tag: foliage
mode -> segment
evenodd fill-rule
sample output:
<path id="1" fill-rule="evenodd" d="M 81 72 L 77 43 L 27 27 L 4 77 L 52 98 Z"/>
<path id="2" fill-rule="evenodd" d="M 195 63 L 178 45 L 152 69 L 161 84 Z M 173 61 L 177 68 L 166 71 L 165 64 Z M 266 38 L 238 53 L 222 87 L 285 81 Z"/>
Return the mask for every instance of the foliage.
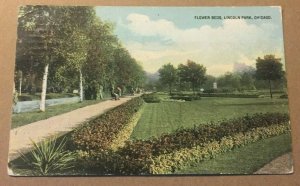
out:
<path id="1" fill-rule="evenodd" d="M 284 74 L 282 67 L 283 66 L 281 62 L 280 64 L 281 59 L 279 58 L 275 58 L 275 56 L 273 55 L 267 55 L 262 59 L 259 57 L 257 58 L 256 63 L 256 75 L 257 79 L 267 80 L 269 83 L 270 95 L 272 99 L 272 88 L 271 81 L 275 80 L 282 79 Z"/>
<path id="2" fill-rule="evenodd" d="M 16 71 L 23 73 L 23 91 L 34 93 L 40 91 L 41 79 L 45 65 L 49 63 L 49 73 L 48 84 L 51 88 L 59 92 L 65 92 L 84 88 L 85 96 L 89 99 L 98 99 L 101 85 L 107 91 L 113 86 L 130 87 L 142 87 L 145 79 L 145 73 L 140 65 L 121 44 L 117 37 L 113 33 L 114 28 L 112 23 L 102 21 L 96 15 L 94 7 L 78 6 L 21 6 L 20 11 L 18 29 Z M 79 91 L 81 95 L 83 91 Z"/>
<path id="3" fill-rule="evenodd" d="M 142 98 L 138 97 L 131 100 L 126 103 L 119 106 L 92 120 L 86 123 L 80 127 L 75 130 L 72 135 L 72 140 L 76 148 L 89 151 L 94 150 L 106 149 L 110 148 L 115 139 L 117 139 L 119 134 L 122 129 L 127 126 L 130 122 L 133 116 L 139 109 L 143 104 Z"/>
<path id="4" fill-rule="evenodd" d="M 222 88 L 233 89 L 239 89 L 241 86 L 241 76 L 239 74 L 235 73 L 228 72 L 218 78 L 217 81 L 218 88 Z"/>
<path id="5" fill-rule="evenodd" d="M 199 100 L 202 98 L 198 95 L 177 95 L 179 96 L 173 95 L 175 96 L 171 96 L 170 99 L 180 100 L 191 101 L 195 100 Z"/>
<path id="6" fill-rule="evenodd" d="M 207 90 L 216 90 L 214 89 L 213 88 L 213 82 L 214 84 L 217 80 L 217 78 L 211 75 L 206 75 L 206 80 L 202 86 L 200 87 L 204 89 L 204 91 Z"/>
<path id="7" fill-rule="evenodd" d="M 198 86 L 203 84 L 205 82 L 206 78 L 205 76 L 206 72 L 206 68 L 202 65 L 196 63 L 190 60 L 188 60 L 186 64 L 187 65 L 181 64 L 178 67 L 178 72 L 180 79 L 180 81 L 185 82 L 190 82 L 192 85 L 193 92 L 195 92 L 195 90 Z"/>
<path id="8" fill-rule="evenodd" d="M 284 99 L 285 97 L 287 100 L 288 96 L 287 94 L 282 94 L 284 95 L 280 95 L 280 98 Z"/>
<path id="9" fill-rule="evenodd" d="M 225 93 L 202 93 L 198 95 L 201 95 L 199 96 L 206 97 L 223 97 L 238 98 L 259 98 L 260 95 L 256 94 L 241 94 Z"/>
<path id="10" fill-rule="evenodd" d="M 143 94 L 142 96 L 143 100 L 147 103 L 157 103 L 161 102 L 161 100 L 159 96 L 155 93 L 150 93 L 152 94 Z"/>
<path id="11" fill-rule="evenodd" d="M 158 70 L 160 78 L 161 83 L 168 86 L 169 87 L 169 91 L 171 94 L 173 86 L 176 82 L 178 79 L 177 69 L 171 64 L 169 63 L 164 65 Z"/>
<path id="12" fill-rule="evenodd" d="M 281 59 L 279 58 L 275 58 L 275 56 L 273 55 L 265 55 L 263 59 L 262 59 L 259 57 L 257 58 L 256 69 L 257 67 L 256 76 L 258 79 L 269 80 L 274 80 L 282 78 L 283 73 L 282 68 L 282 63 L 280 63 Z"/>
<path id="13" fill-rule="evenodd" d="M 32 142 L 33 146 L 34 146 L 33 150 L 30 151 L 28 155 L 21 154 L 21 156 L 24 161 L 27 165 L 31 167 L 33 174 L 40 175 L 51 175 L 55 173 L 58 173 L 71 168 L 73 167 L 73 164 L 76 158 L 76 156 L 74 153 L 66 151 L 64 149 L 66 142 L 67 141 L 64 139 L 58 143 L 55 138 L 51 139 L 47 139 L 38 144 L 33 141 Z"/>

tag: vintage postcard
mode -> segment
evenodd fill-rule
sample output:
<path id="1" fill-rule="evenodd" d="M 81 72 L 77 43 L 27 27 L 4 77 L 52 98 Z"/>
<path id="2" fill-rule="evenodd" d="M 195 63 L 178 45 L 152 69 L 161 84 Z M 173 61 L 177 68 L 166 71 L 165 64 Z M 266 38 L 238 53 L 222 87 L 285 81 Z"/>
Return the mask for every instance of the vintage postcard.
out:
<path id="1" fill-rule="evenodd" d="M 293 172 L 290 121 L 289 117 L 281 7 L 195 7 L 63 6 L 28 5 L 19 7 L 15 71 L 9 153 L 8 158 L 8 174 L 14 176 L 111 175 L 157 175 L 288 174 Z"/>

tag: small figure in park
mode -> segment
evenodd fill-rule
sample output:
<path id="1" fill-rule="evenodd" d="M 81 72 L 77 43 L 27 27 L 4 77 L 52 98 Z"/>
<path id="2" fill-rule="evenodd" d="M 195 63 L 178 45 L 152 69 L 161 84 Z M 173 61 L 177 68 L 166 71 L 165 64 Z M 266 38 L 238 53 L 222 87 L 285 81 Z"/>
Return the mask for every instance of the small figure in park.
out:
<path id="1" fill-rule="evenodd" d="M 112 86 L 111 91 L 111 95 L 113 99 L 118 100 L 119 100 L 119 98 L 118 94 L 114 92 L 114 88 Z"/>
<path id="2" fill-rule="evenodd" d="M 139 94 L 140 94 L 140 90 L 141 91 L 139 87 L 136 88 L 136 93 Z"/>
<path id="3" fill-rule="evenodd" d="M 135 92 L 133 87 L 132 87 L 130 92 L 133 97 Z"/>
<path id="4" fill-rule="evenodd" d="M 120 98 L 122 94 L 122 89 L 119 87 L 117 87 L 117 93 Z"/>
<path id="5" fill-rule="evenodd" d="M 99 92 L 100 96 L 99 94 L 101 100 L 102 98 L 103 100 L 103 86 L 101 84 L 99 88 Z"/>
<path id="6" fill-rule="evenodd" d="M 16 113 L 20 113 L 20 107 L 18 103 L 18 93 L 19 92 L 15 91 L 13 93 L 13 104 L 16 109 L 15 108 L 16 112 Z"/>

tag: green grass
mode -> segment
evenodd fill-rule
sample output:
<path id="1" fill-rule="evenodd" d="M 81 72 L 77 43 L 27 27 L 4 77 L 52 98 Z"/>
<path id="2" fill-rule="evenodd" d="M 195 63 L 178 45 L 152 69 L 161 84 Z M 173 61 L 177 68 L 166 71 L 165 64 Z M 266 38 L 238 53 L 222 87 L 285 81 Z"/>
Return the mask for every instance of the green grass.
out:
<path id="1" fill-rule="evenodd" d="M 271 112 L 288 112 L 288 101 L 284 99 L 275 99 L 271 100 L 270 98 L 202 98 L 201 100 L 186 102 L 172 102 L 150 103 L 145 105 L 145 108 L 140 120 L 135 128 L 131 137 L 133 139 L 146 139 L 153 136 L 157 137 L 164 133 L 170 133 L 181 127 L 190 127 L 208 122 L 234 118 L 248 114 Z"/>
<path id="2" fill-rule="evenodd" d="M 230 152 L 223 154 L 218 155 L 216 158 L 209 160 L 201 162 L 192 166 L 188 166 L 184 167 L 176 172 L 176 174 L 237 174 L 251 174 L 253 173 L 274 159 L 282 155 L 287 152 L 291 152 L 291 134 L 284 134 L 279 136 L 278 136 L 258 141 L 258 142 L 251 144 L 241 148 L 238 148 Z"/>
<path id="3" fill-rule="evenodd" d="M 12 123 L 11 128 L 16 128 L 33 122 L 46 119 L 57 115 L 72 111 L 73 110 L 101 102 L 103 100 L 86 100 L 80 103 L 64 104 L 48 107 L 47 107 L 45 112 L 38 111 L 34 112 L 30 112 L 15 114 L 12 117 Z"/>

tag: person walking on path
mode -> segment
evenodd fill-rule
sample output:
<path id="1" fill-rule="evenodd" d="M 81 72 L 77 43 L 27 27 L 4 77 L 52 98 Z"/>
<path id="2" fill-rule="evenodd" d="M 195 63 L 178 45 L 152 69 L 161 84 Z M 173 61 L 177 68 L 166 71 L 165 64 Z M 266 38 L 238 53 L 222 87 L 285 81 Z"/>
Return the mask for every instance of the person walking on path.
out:
<path id="1" fill-rule="evenodd" d="M 119 87 L 117 87 L 117 93 L 120 98 L 122 95 L 122 89 Z"/>
<path id="2" fill-rule="evenodd" d="M 111 89 L 111 95 L 113 99 L 118 100 L 119 100 L 119 97 L 117 93 L 115 93 L 113 86 Z"/>
<path id="3" fill-rule="evenodd" d="M 99 87 L 99 95 L 100 99 L 103 99 L 103 86 L 101 84 Z"/>

